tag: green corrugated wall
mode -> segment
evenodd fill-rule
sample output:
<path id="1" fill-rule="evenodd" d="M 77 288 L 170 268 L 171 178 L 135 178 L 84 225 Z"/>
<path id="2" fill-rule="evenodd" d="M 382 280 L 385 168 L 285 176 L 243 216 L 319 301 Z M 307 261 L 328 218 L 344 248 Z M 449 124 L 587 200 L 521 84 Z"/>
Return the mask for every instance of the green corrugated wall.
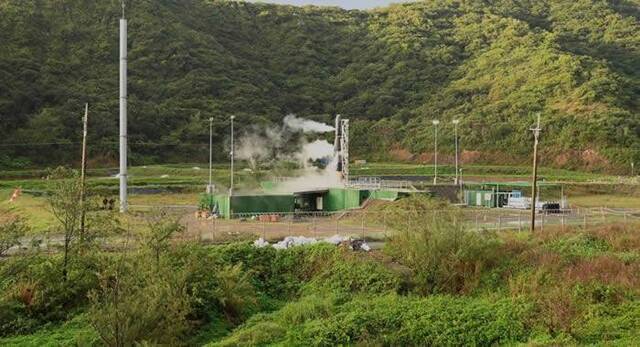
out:
<path id="1" fill-rule="evenodd" d="M 328 193 L 324 195 L 323 200 L 324 211 L 337 211 L 349 209 L 359 208 L 360 204 L 363 199 L 363 194 L 368 194 L 364 191 L 362 191 L 355 189 L 350 189 L 332 188 L 334 189 L 329 189 Z"/>
<path id="2" fill-rule="evenodd" d="M 224 217 L 228 217 L 229 213 L 229 200 L 227 195 L 219 195 L 203 194 L 200 199 L 199 206 L 200 209 L 208 210 L 210 211 L 215 208 L 217 210 L 218 214 Z"/>
<path id="3" fill-rule="evenodd" d="M 485 190 L 468 190 L 464 191 L 466 204 L 469 206 L 480 206 L 492 208 L 492 207 L 496 207 L 495 199 L 495 195 L 493 191 Z M 478 197 L 478 193 L 480 194 L 481 201 L 479 205 L 477 199 Z M 488 193 L 490 199 L 486 199 Z"/>
<path id="4" fill-rule="evenodd" d="M 370 196 L 371 199 L 382 200 L 394 201 L 398 199 L 399 197 L 399 192 L 397 191 L 381 190 L 373 190 L 375 191 L 371 191 Z"/>
<path id="5" fill-rule="evenodd" d="M 258 195 L 254 196 L 231 196 L 231 209 L 232 213 L 277 213 L 294 212 L 295 197 L 292 195 Z"/>

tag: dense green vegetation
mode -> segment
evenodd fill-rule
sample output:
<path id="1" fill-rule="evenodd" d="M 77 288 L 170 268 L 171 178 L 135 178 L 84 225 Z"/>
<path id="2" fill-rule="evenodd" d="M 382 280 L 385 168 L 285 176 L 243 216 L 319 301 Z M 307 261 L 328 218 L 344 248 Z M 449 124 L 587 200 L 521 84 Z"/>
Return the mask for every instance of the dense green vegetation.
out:
<path id="1" fill-rule="evenodd" d="M 141 252 L 123 257 L 105 253 L 75 259 L 72 281 L 60 283 L 56 265 L 61 260 L 57 257 L 38 255 L 3 262 L 2 332 L 4 345 L 99 344 L 117 324 L 128 342 L 207 344 L 224 346 L 277 344 L 286 345 L 382 344 L 391 345 L 483 345 L 531 342 L 541 345 L 607 343 L 630 346 L 639 336 L 638 284 L 634 274 L 638 267 L 636 238 L 631 230 L 618 228 L 565 235 L 547 232 L 538 236 L 503 237 L 494 249 L 501 260 L 477 272 L 478 277 L 469 279 L 464 290 L 449 289 L 425 295 L 417 292 L 423 289 L 412 273 L 399 272 L 389 258 L 356 254 L 330 246 L 316 246 L 277 251 L 270 248 L 258 249 L 249 244 L 207 247 L 192 245 L 176 246 L 165 254 L 159 269 L 144 263 L 147 259 Z M 120 302 L 113 301 L 114 281 L 119 281 Z M 83 270 L 87 264 L 100 270 L 97 277 Z M 620 233 L 635 240 L 632 247 L 626 246 Z M 126 269 L 116 269 L 124 262 Z M 116 311 L 121 321 L 114 321 Z"/>
<path id="2" fill-rule="evenodd" d="M 215 0 L 128 0 L 129 38 L 131 163 L 137 164 L 206 159 L 208 118 L 213 116 L 217 160 L 225 159 L 227 116 L 235 114 L 242 129 L 279 121 L 287 112 L 328 122 L 336 112 L 352 118 L 352 150 L 357 156 L 375 159 L 429 160 L 432 149 L 432 118 L 442 118 L 442 139 L 452 139 L 452 118 L 462 118 L 461 136 L 466 162 L 519 163 L 528 160 L 533 113 L 542 112 L 544 129 L 543 160 L 547 165 L 610 169 L 640 161 L 640 72 L 640 8 L 637 0 L 518 1 L 506 0 L 437 0 L 392 6 L 372 11 L 346 11 L 335 8 L 294 7 Z M 21 167 L 75 162 L 79 156 L 80 120 L 84 102 L 91 104 L 91 152 L 94 164 L 113 162 L 117 152 L 118 1 L 11 0 L 0 3 L 0 80 L 0 167 Z M 441 150 L 452 153 L 452 141 L 442 140 Z"/>
<path id="3" fill-rule="evenodd" d="M 183 231 L 177 220 L 157 210 L 146 215 L 147 227 L 143 230 L 128 231 L 111 213 L 89 207 L 85 210 L 88 223 L 84 236 L 75 223 L 79 215 L 76 179 L 58 181 L 49 201 L 57 215 L 53 228 L 65 234 L 65 246 L 51 253 L 34 248 L 0 260 L 0 344 L 14 346 L 69 345 L 204 345 L 219 346 L 274 345 L 300 346 L 319 345 L 503 345 L 525 343 L 536 345 L 593 344 L 630 346 L 640 338 L 640 239 L 636 225 L 562 230 L 547 228 L 534 234 L 470 232 L 456 222 L 460 217 L 456 208 L 434 220 L 419 217 L 424 208 L 445 208 L 447 204 L 423 198 L 408 198 L 384 207 L 389 213 L 385 221 L 395 231 L 382 251 L 365 253 L 325 244 L 277 250 L 271 247 L 258 248 L 248 241 L 215 246 L 178 240 Z M 3 222 L 2 231 L 23 228 L 19 221 Z M 404 211 L 395 217 L 393 210 Z"/>

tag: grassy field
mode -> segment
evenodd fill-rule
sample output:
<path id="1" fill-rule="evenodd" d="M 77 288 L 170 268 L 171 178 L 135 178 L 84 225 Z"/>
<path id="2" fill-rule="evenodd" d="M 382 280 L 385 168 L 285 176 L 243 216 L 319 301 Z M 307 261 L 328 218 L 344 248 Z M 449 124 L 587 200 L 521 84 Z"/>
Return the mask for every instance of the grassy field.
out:
<path id="1" fill-rule="evenodd" d="M 208 182 L 208 167 L 204 165 L 193 164 L 159 165 L 131 167 L 129 171 L 130 187 L 151 188 L 170 188 L 186 190 L 199 190 Z M 382 176 L 386 175 L 401 176 L 417 176 L 432 177 L 434 169 L 431 165 L 422 165 L 398 163 L 370 163 L 362 165 L 351 165 L 351 176 Z M 528 180 L 531 174 L 530 167 L 472 165 L 464 167 L 463 176 L 469 180 L 489 181 L 520 180 Z M 587 183 L 591 182 L 610 183 L 621 183 L 620 177 L 592 173 L 546 168 L 540 168 L 540 180 L 571 183 Z M 0 189 L 8 189 L 18 187 L 28 190 L 39 190 L 46 189 L 46 170 L 0 172 Z M 259 182 L 272 176 L 291 175 L 296 175 L 297 171 L 281 172 L 275 172 L 267 170 L 257 171 L 252 171 L 240 165 L 235 173 L 237 183 L 249 188 L 258 186 Z M 96 189 L 107 191 L 113 191 L 117 190 L 118 181 L 115 176 L 117 169 L 90 170 L 88 184 Z M 229 171 L 225 164 L 216 164 L 212 173 L 214 184 L 227 189 L 229 180 Z M 443 182 L 452 181 L 455 174 L 454 166 L 443 165 L 438 167 L 438 173 Z"/>
<path id="2" fill-rule="evenodd" d="M 640 208 L 640 197 L 636 196 L 613 195 L 605 194 L 600 195 L 591 195 L 575 196 L 571 198 L 571 204 L 580 207 L 597 207 L 620 208 L 629 208 L 636 209 Z"/>
<path id="3" fill-rule="evenodd" d="M 0 189 L 0 221 L 4 218 L 11 218 L 17 216 L 19 216 L 25 219 L 34 232 L 38 233 L 46 231 L 55 221 L 54 217 L 50 211 L 46 200 L 41 197 L 37 197 L 27 194 L 23 194 L 14 202 L 8 202 L 13 190 L 4 189 Z"/>

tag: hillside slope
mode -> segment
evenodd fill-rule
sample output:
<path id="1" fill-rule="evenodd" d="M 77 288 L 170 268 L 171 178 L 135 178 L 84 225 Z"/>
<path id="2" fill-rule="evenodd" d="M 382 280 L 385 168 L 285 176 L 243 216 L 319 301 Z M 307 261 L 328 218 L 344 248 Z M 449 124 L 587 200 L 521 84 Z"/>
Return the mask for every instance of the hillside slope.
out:
<path id="1" fill-rule="evenodd" d="M 353 119 L 353 150 L 358 157 L 429 160 L 433 141 L 432 119 L 441 118 L 442 152 L 453 154 L 451 118 L 462 118 L 460 131 L 465 160 L 504 163 L 529 161 L 533 113 L 543 113 L 543 161 L 548 165 L 614 170 L 640 158 L 640 6 L 638 0 L 580 0 L 569 2 L 538 0 L 438 0 L 399 5 L 368 12 L 314 7 L 296 7 L 211 0 L 132 0 L 128 2 L 131 163 L 207 159 L 208 117 L 213 117 L 217 160 L 226 158 L 228 115 L 236 114 L 240 128 L 280 121 L 288 112 L 328 122 L 336 112 Z M 91 104 L 91 153 L 95 161 L 108 162 L 117 156 L 118 31 L 119 1 L 8 0 L 0 3 L 0 63 L 0 168 L 54 164 L 78 160 L 81 112 L 84 101 Z"/>

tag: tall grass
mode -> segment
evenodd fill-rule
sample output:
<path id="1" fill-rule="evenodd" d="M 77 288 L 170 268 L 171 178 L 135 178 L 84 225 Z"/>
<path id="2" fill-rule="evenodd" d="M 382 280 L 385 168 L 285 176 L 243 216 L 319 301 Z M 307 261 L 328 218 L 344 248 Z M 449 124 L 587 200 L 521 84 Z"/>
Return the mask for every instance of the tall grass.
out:
<path id="1" fill-rule="evenodd" d="M 412 269 L 415 288 L 420 294 L 439 293 L 468 293 L 477 287 L 483 270 L 489 265 L 494 262 L 498 243 L 496 236 L 492 233 L 471 231 L 466 228 L 459 210 L 453 208 L 443 209 L 442 203 L 422 197 L 406 199 L 400 212 L 387 214 L 387 221 L 396 232 L 386 246 L 386 252 L 399 262 Z"/>

